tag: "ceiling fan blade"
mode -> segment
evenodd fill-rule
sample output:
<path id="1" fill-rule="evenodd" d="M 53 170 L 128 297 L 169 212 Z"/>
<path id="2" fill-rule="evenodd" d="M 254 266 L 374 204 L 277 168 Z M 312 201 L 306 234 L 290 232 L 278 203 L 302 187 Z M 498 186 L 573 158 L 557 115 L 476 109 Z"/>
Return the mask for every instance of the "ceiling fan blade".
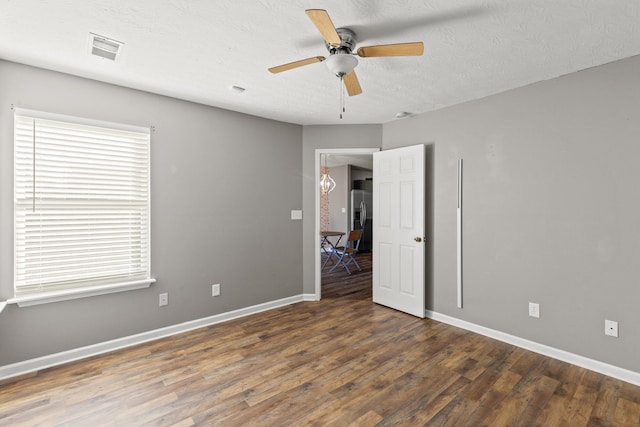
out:
<path id="1" fill-rule="evenodd" d="M 324 61 L 325 57 L 321 56 L 317 56 L 309 58 L 274 67 L 269 68 L 268 71 L 275 74 L 295 68 L 307 65 L 318 62 Z"/>
<path id="2" fill-rule="evenodd" d="M 333 46 L 338 46 L 341 44 L 341 40 L 326 10 L 320 9 L 307 9 L 305 12 L 317 28 L 327 43 Z"/>
<path id="3" fill-rule="evenodd" d="M 354 70 L 348 74 L 343 77 L 343 81 L 346 89 L 349 96 L 353 96 L 361 94 L 362 90 L 357 77 Z"/>
<path id="4" fill-rule="evenodd" d="M 405 43 L 382 45 L 378 45 L 362 47 L 358 49 L 357 54 L 361 57 L 377 57 L 400 56 L 421 56 L 424 52 L 424 44 L 421 42 L 413 42 L 409 43 Z"/>

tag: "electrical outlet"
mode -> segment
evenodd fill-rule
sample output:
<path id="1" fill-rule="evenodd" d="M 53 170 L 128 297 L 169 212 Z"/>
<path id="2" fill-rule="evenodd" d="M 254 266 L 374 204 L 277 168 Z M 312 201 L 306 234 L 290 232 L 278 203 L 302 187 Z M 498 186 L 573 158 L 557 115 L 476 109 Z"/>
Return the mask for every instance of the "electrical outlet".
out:
<path id="1" fill-rule="evenodd" d="M 605 335 L 614 337 L 618 337 L 618 322 L 616 321 L 609 320 L 605 320 Z"/>
<path id="2" fill-rule="evenodd" d="M 529 315 L 530 317 L 539 318 L 540 316 L 540 308 L 538 303 L 529 302 Z"/>
<path id="3" fill-rule="evenodd" d="M 219 296 L 220 294 L 220 284 L 213 284 L 212 287 L 212 296 Z"/>
<path id="4" fill-rule="evenodd" d="M 161 293 L 163 294 L 159 294 L 159 305 L 160 307 L 169 305 L 168 304 L 168 293 Z"/>

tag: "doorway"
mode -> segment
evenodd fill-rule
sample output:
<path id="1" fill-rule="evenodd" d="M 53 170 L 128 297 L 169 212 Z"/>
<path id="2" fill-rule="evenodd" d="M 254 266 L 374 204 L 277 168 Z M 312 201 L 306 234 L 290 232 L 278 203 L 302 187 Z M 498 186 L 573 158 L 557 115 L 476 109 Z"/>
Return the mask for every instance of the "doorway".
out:
<path id="1" fill-rule="evenodd" d="M 328 166 L 334 165 L 338 165 L 356 164 L 356 166 L 363 167 L 359 162 L 363 159 L 368 158 L 372 165 L 373 153 L 379 151 L 379 148 L 346 148 L 342 149 L 316 149 L 315 156 L 315 186 L 316 190 L 315 199 L 315 284 L 315 299 L 320 301 L 322 294 L 322 268 L 321 249 L 322 239 L 320 235 L 321 230 L 321 200 L 320 179 L 322 168 L 326 160 Z M 347 232 L 353 227 L 353 213 L 345 200 L 345 206 L 338 206 L 340 213 L 344 214 L 345 218 L 342 224 L 345 230 L 338 230 Z M 341 212 L 343 207 L 346 212 Z M 351 189 L 351 183 L 349 183 L 349 189 Z M 345 239 L 340 242 L 344 243 Z"/>

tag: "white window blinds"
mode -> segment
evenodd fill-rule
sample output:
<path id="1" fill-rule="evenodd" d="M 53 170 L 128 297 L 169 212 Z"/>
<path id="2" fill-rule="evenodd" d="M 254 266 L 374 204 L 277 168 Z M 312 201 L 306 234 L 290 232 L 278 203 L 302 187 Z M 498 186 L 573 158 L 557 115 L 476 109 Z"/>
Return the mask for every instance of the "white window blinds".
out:
<path id="1" fill-rule="evenodd" d="M 16 296 L 75 288 L 83 288 L 145 280 L 150 278 L 149 163 L 150 134 L 148 129 L 92 122 L 80 119 L 56 116 L 25 110 L 16 110 L 14 121 L 15 155 L 15 236 L 15 292 Z"/>

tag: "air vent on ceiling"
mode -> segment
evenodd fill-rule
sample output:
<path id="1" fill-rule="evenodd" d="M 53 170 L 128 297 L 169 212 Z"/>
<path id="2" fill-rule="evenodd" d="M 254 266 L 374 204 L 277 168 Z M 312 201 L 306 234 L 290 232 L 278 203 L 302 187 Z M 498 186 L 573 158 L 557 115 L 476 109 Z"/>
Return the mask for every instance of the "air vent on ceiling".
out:
<path id="1" fill-rule="evenodd" d="M 118 53 L 121 47 L 124 43 L 102 36 L 96 34 L 90 33 L 91 39 L 91 54 L 107 59 L 115 61 Z"/>

